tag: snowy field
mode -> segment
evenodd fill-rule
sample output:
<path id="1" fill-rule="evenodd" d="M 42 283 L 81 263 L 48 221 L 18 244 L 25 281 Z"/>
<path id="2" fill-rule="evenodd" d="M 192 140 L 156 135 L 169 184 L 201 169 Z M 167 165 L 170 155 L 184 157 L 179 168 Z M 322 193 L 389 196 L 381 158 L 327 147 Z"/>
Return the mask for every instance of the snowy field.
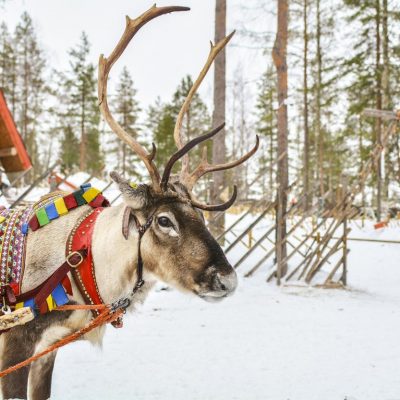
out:
<path id="1" fill-rule="evenodd" d="M 252 278 L 242 279 L 236 295 L 219 304 L 210 304 L 175 291 L 154 291 L 140 311 L 125 318 L 125 327 L 119 331 L 108 327 L 102 351 L 86 343 L 75 343 L 59 351 L 54 374 L 53 400 L 81 399 L 92 400 L 106 399 L 167 400 L 269 400 L 400 400 L 400 244 L 349 242 L 351 248 L 348 278 L 351 290 L 327 290 L 293 286 L 280 288 L 264 282 L 267 271 L 261 270 Z M 353 236 L 382 237 L 400 240 L 400 227 L 376 232 L 367 227 Z"/>

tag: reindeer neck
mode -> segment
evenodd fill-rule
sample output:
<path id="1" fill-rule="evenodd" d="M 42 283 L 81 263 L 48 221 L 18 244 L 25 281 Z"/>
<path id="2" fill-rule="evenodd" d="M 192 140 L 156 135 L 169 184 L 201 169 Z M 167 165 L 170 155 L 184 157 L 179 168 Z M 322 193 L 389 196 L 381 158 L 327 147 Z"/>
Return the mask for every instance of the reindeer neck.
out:
<path id="1" fill-rule="evenodd" d="M 130 234 L 127 241 L 122 234 L 122 225 L 125 206 L 126 205 L 122 204 L 117 206 L 106 208 L 99 216 L 95 224 L 92 242 L 93 259 L 95 267 L 96 278 L 100 293 L 104 301 L 108 303 L 126 295 L 132 289 L 136 282 L 137 258 L 137 248 L 138 234 L 134 232 Z M 146 283 L 138 295 L 138 300 L 142 301 L 147 293 L 154 283 L 146 279 Z"/>

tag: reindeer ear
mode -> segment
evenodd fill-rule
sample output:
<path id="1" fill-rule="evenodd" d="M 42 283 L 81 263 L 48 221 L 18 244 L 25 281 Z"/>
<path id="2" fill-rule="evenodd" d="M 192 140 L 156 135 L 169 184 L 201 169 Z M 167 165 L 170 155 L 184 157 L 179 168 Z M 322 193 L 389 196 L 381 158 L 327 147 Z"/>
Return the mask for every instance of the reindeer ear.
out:
<path id="1" fill-rule="evenodd" d="M 134 210 L 139 210 L 146 206 L 149 202 L 149 193 L 148 189 L 146 185 L 139 185 L 135 186 L 129 183 L 129 181 L 120 176 L 117 172 L 113 171 L 110 174 L 110 176 L 114 182 L 118 184 L 120 190 L 123 197 L 125 203 Z"/>
<path id="2" fill-rule="evenodd" d="M 123 221 L 122 226 L 122 233 L 125 239 L 127 240 L 129 236 L 130 229 L 132 224 L 137 225 L 136 219 L 132 211 L 134 211 L 128 206 L 127 206 L 124 211 Z"/>

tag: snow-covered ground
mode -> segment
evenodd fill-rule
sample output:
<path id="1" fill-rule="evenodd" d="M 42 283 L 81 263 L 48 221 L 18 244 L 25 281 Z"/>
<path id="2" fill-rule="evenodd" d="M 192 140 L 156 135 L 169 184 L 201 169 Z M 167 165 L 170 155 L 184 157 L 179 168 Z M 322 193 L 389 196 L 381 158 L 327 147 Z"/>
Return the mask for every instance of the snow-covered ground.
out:
<path id="1" fill-rule="evenodd" d="M 261 270 L 252 278 L 242 279 L 236 295 L 219 304 L 210 304 L 175 291 L 155 291 L 138 313 L 125 317 L 125 327 L 119 331 L 108 327 L 102 351 L 86 343 L 74 343 L 59 351 L 54 374 L 53 400 L 79 399 L 194 400 L 288 400 L 400 400 L 400 244 L 349 242 L 351 248 L 348 278 L 351 290 L 329 290 L 292 286 L 279 288 L 264 281 L 267 271 Z M 385 231 L 373 232 L 371 227 L 351 232 L 353 236 L 382 237 L 400 240 L 400 228 L 395 226 Z"/>

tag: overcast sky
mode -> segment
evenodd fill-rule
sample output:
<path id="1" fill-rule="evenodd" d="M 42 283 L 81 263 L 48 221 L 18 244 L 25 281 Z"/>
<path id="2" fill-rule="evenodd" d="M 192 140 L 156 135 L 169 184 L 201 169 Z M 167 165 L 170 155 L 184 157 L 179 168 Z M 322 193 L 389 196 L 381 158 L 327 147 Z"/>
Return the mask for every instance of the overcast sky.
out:
<path id="1" fill-rule="evenodd" d="M 139 100 L 146 105 L 153 102 L 157 96 L 168 100 L 182 77 L 188 73 L 196 77 L 208 54 L 209 40 L 214 38 L 214 12 L 215 0 L 159 0 L 157 6 L 174 5 L 190 6 L 191 11 L 166 15 L 150 22 L 133 40 L 112 71 L 111 76 L 114 82 L 123 65 L 127 66 L 132 74 L 138 93 Z M 133 18 L 148 9 L 155 1 L 148 0 L 8 0 L 1 11 L 1 20 L 5 20 L 12 30 L 23 12 L 27 10 L 33 18 L 38 37 L 44 47 L 49 67 L 66 68 L 68 64 L 68 50 L 78 43 L 82 31 L 86 32 L 92 45 L 92 59 L 96 64 L 100 53 L 110 54 L 124 28 L 126 14 Z M 232 40 L 228 50 L 228 80 L 230 81 L 239 64 L 243 68 L 244 79 L 254 91 L 255 83 L 265 68 L 266 57 L 262 52 L 242 47 L 243 41 L 238 33 Z M 275 18 L 271 15 L 258 15 L 252 6 L 259 0 L 228 0 L 228 32 L 234 29 L 256 29 L 259 25 L 270 30 Z M 202 86 L 201 93 L 209 105 L 212 97 L 212 71 Z"/>

